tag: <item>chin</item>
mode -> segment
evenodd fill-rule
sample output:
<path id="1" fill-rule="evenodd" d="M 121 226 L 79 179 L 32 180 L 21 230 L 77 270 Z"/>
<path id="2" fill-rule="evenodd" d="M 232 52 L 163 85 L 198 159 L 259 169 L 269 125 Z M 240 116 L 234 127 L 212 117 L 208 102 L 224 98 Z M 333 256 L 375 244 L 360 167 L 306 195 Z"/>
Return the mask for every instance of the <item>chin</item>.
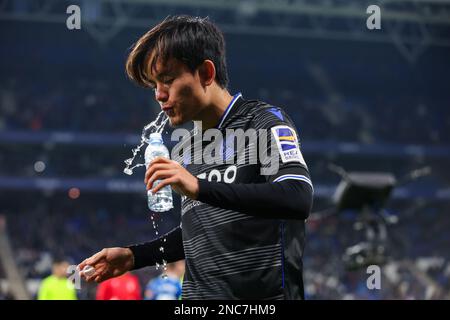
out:
<path id="1" fill-rule="evenodd" d="M 180 125 L 183 124 L 183 121 L 180 120 L 183 120 L 177 117 L 169 117 L 169 122 L 170 126 L 175 127 Z"/>

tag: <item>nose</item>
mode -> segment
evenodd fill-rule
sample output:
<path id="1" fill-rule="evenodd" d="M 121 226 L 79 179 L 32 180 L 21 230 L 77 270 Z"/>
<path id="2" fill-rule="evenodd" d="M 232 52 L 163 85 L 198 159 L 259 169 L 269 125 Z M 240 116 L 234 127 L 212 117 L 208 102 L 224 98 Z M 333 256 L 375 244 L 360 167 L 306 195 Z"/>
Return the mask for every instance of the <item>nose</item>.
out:
<path id="1" fill-rule="evenodd" d="M 161 86 L 158 85 L 155 91 L 155 97 L 157 101 L 162 102 L 166 102 L 168 99 L 168 95 L 169 97 L 167 90 Z"/>

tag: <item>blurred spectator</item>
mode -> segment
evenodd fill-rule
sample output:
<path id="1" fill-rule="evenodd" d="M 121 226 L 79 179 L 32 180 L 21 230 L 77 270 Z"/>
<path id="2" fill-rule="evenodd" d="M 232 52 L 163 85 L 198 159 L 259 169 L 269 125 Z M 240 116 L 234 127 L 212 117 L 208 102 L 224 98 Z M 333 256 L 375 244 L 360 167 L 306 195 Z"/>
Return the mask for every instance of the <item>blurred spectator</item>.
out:
<path id="1" fill-rule="evenodd" d="M 127 273 L 123 275 L 103 282 L 98 285 L 96 296 L 96 300 L 142 300 L 141 290 L 138 278 L 134 275 L 130 273 Z"/>
<path id="2" fill-rule="evenodd" d="M 150 280 L 146 287 L 145 294 L 145 300 L 178 300 L 181 298 L 182 280 L 183 275 L 184 277 L 185 265 L 185 260 L 181 260 L 176 262 L 167 264 L 167 268 L 166 273 L 154 279 Z"/>
<path id="3" fill-rule="evenodd" d="M 66 274 L 69 264 L 66 260 L 58 260 L 58 259 L 53 262 L 52 270 L 52 274 L 43 280 L 40 286 L 38 294 L 38 300 L 77 300 L 76 290 L 73 284 L 67 279 Z"/>

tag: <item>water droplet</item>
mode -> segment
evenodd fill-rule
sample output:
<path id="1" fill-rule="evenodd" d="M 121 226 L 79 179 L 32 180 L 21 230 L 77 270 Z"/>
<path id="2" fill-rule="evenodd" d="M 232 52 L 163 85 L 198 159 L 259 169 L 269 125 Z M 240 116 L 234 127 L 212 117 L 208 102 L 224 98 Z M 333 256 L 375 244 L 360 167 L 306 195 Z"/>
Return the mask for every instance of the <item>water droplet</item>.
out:
<path id="1" fill-rule="evenodd" d="M 163 259 L 162 262 L 163 260 L 163 266 L 165 272 L 167 269 L 167 261 Z"/>
<path id="2" fill-rule="evenodd" d="M 163 254 L 164 251 L 164 247 L 161 246 L 159 249 Z"/>
<path id="3" fill-rule="evenodd" d="M 141 137 L 141 143 L 137 147 L 132 150 L 133 157 L 125 160 L 126 167 L 123 172 L 128 175 L 132 175 L 134 168 L 141 166 L 145 166 L 145 164 L 138 164 L 131 168 L 129 168 L 138 154 L 141 149 L 144 145 L 147 138 L 150 133 L 155 132 L 161 132 L 164 128 L 165 124 L 167 123 L 168 119 L 167 115 L 162 111 L 157 115 L 155 120 L 145 126 L 143 129 Z"/>

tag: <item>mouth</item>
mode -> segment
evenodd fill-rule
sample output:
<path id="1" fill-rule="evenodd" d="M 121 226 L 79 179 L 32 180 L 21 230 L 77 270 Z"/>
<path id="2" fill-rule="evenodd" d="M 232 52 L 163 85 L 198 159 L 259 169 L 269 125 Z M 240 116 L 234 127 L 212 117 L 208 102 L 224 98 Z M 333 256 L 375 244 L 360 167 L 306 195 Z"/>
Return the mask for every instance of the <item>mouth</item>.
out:
<path id="1" fill-rule="evenodd" d="M 174 111 L 173 107 L 165 106 L 163 106 L 162 109 L 166 114 L 168 117 L 169 115 L 169 117 L 174 115 Z"/>

